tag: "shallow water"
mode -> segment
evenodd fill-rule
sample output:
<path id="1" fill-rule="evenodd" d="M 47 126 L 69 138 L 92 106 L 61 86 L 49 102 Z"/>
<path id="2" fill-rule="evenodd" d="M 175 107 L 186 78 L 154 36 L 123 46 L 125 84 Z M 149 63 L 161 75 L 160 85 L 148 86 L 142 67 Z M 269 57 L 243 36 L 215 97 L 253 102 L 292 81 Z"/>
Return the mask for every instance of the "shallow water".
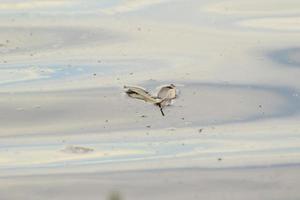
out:
<path id="1" fill-rule="evenodd" d="M 0 195 L 6 199 L 19 199 L 14 194 L 22 184 L 27 187 L 33 199 L 39 199 L 37 192 L 38 186 L 26 183 L 32 179 L 43 181 L 55 191 L 60 191 L 63 199 L 73 199 L 70 190 L 60 190 L 51 179 L 59 175 L 75 174 L 77 183 L 88 184 L 80 178 L 89 179 L 91 173 L 102 177 L 104 173 L 110 172 L 112 177 L 118 172 L 130 173 L 107 183 L 106 191 L 123 189 L 128 198 L 134 199 L 143 194 L 149 197 L 149 193 L 140 188 L 134 193 L 134 183 L 126 188 L 121 182 L 151 171 L 173 174 L 170 187 L 163 190 L 177 190 L 176 176 L 187 181 L 193 174 L 211 181 L 211 189 L 217 182 L 205 175 L 205 169 L 217 173 L 223 181 L 220 185 L 235 185 L 228 176 L 238 177 L 237 168 L 244 170 L 242 176 L 249 181 L 248 170 L 255 174 L 255 181 L 239 190 L 236 199 L 243 193 L 246 200 L 254 187 L 265 182 L 259 177 L 267 170 L 270 177 L 287 169 L 289 173 L 282 174 L 278 180 L 282 187 L 288 187 L 286 197 L 300 197 L 292 182 L 283 181 L 299 170 L 300 154 L 300 52 L 299 47 L 300 2 L 295 0 L 282 1 L 276 0 L 243 2 L 236 0 L 217 1 L 143 0 L 85 1 L 81 0 L 47 1 L 27 0 L 23 1 L 0 1 L 0 176 L 10 180 L 10 186 L 0 185 L 6 191 Z M 139 85 L 155 93 L 160 85 L 175 83 L 180 93 L 173 105 L 165 109 L 166 116 L 162 117 L 158 108 L 126 97 L 123 90 L 123 85 Z M 169 193 L 154 198 L 165 199 L 200 197 L 189 184 L 202 185 L 202 181 L 194 180 L 184 182 L 182 194 Z M 273 199 L 278 188 L 271 179 L 268 191 L 260 192 L 264 199 Z M 99 199 L 93 181 L 91 192 L 90 199 Z M 44 193 L 43 199 L 51 199 L 51 194 Z M 145 182 L 137 182 L 146 188 L 151 186 Z M 208 192 L 201 197 L 206 198 L 212 194 Z M 167 176 L 156 180 L 164 182 Z M 188 175 L 184 175 L 180 169 L 186 170 Z M 295 182 L 299 181 L 299 177 L 295 177 Z M 161 187 L 161 182 L 155 185 Z"/>

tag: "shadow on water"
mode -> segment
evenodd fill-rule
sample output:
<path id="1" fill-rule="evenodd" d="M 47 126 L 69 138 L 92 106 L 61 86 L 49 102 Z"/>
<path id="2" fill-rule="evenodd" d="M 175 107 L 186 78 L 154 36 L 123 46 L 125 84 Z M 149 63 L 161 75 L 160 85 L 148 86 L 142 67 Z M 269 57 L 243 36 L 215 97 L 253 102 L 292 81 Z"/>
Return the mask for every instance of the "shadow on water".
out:
<path id="1" fill-rule="evenodd" d="M 293 47 L 291 48 L 287 48 L 273 51 L 267 55 L 271 60 L 283 65 L 285 65 L 291 67 L 300 67 L 300 47 Z"/>

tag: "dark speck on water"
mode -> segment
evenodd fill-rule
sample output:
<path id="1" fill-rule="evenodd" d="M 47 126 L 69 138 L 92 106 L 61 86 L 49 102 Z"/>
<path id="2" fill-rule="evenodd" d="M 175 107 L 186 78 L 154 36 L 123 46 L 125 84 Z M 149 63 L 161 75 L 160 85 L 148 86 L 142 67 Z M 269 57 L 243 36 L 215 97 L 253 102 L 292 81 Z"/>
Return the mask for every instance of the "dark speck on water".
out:
<path id="1" fill-rule="evenodd" d="M 121 200 L 122 199 L 120 194 L 117 192 L 113 192 L 109 195 L 108 200 Z"/>

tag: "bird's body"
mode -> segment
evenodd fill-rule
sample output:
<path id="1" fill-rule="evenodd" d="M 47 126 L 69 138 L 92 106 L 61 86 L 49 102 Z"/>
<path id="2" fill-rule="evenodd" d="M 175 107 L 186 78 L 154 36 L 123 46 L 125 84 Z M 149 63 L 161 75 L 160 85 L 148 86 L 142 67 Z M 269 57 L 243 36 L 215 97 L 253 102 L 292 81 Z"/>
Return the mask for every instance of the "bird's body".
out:
<path id="1" fill-rule="evenodd" d="M 162 107 L 164 107 L 170 105 L 173 99 L 175 99 L 177 95 L 176 94 L 176 89 L 175 85 L 171 84 L 172 85 L 165 86 L 160 89 L 157 95 L 158 98 L 162 100 L 161 101 L 160 103 Z"/>
<path id="2" fill-rule="evenodd" d="M 161 87 L 161 88 L 158 93 L 157 96 L 157 97 L 162 99 L 166 98 L 175 99 L 176 97 L 176 86 L 172 84 L 167 86 Z"/>

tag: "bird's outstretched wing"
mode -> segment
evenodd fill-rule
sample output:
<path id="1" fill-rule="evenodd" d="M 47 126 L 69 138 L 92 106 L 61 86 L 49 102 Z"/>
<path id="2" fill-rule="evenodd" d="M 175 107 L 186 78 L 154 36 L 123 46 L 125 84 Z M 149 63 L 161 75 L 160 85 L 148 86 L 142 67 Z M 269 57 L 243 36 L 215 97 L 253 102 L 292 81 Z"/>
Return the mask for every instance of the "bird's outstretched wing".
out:
<path id="1" fill-rule="evenodd" d="M 125 89 L 127 89 L 126 92 L 126 94 L 130 97 L 137 99 L 144 100 L 146 102 L 155 104 L 159 102 L 159 99 L 156 98 L 152 96 L 151 95 L 150 93 L 142 88 L 138 87 L 128 86 L 124 86 Z"/>

